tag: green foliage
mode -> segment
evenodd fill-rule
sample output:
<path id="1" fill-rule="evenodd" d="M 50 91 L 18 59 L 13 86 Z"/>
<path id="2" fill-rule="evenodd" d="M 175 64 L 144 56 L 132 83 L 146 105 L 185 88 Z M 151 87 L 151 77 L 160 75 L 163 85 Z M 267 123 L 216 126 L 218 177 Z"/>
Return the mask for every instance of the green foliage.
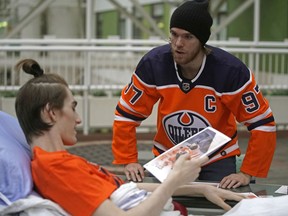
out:
<path id="1" fill-rule="evenodd" d="M 103 90 L 94 90 L 96 91 L 91 91 L 90 94 L 94 96 L 99 96 L 97 97 L 102 96 L 107 96 L 107 93 Z"/>
<path id="2" fill-rule="evenodd" d="M 114 92 L 113 91 L 113 96 L 119 96 L 120 98 L 121 94 L 121 90 L 119 90 Z"/>
<path id="3" fill-rule="evenodd" d="M 0 91 L 0 97 L 10 98 L 11 97 L 16 97 L 17 93 L 16 91 Z"/>
<path id="4" fill-rule="evenodd" d="M 288 89 L 266 89 L 262 90 L 263 95 L 268 96 L 288 96 Z"/>

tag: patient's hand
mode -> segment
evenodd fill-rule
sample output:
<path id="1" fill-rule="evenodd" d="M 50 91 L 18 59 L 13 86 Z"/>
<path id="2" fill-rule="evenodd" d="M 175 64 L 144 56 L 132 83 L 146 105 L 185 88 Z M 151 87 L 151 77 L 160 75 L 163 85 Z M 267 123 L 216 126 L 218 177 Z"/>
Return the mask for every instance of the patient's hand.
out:
<path id="1" fill-rule="evenodd" d="M 174 175 L 177 179 L 178 177 L 179 185 L 179 186 L 193 181 L 198 177 L 201 170 L 201 165 L 209 160 L 208 157 L 197 158 L 193 158 L 188 154 L 184 154 L 180 156 L 179 157 L 174 164 L 173 167 L 172 171 L 169 173 L 168 177 L 172 178 Z"/>
<path id="2" fill-rule="evenodd" d="M 239 202 L 240 201 L 245 198 L 245 196 L 241 194 L 227 190 L 219 188 L 214 187 L 216 186 L 206 185 L 202 185 L 198 187 L 203 187 L 202 191 L 204 196 L 210 201 L 215 204 L 227 211 L 231 209 L 231 206 L 226 203 L 225 204 L 225 200 L 231 200 Z"/>

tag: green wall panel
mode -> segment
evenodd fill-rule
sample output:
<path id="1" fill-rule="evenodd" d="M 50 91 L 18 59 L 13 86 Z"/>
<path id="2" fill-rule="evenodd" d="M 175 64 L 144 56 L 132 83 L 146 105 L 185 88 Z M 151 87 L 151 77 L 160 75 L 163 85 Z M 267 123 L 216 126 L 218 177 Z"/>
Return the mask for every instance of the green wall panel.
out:
<path id="1" fill-rule="evenodd" d="M 286 0 L 262 0 L 261 3 L 261 16 L 260 35 L 260 40 L 265 41 L 282 41 L 286 38 L 288 38 L 288 1 Z"/>
<path id="2" fill-rule="evenodd" d="M 227 37 L 237 37 L 241 39 L 239 40 L 253 40 L 253 6 L 250 6 L 250 7 L 233 21 L 230 23 L 227 29 Z M 228 1 L 227 2 L 228 12 L 228 16 L 235 10 L 243 3 L 243 0 L 236 0 L 230 1 L 232 0 Z"/>
<path id="3" fill-rule="evenodd" d="M 260 41 L 282 41 L 286 38 L 288 38 L 288 0 L 260 0 L 260 33 L 259 37 Z M 253 40 L 254 16 L 254 3 L 248 9 L 239 16 L 228 26 L 227 31 L 227 37 L 238 37 L 242 40 Z M 228 5 L 228 13 L 232 13 L 238 7 L 243 4 L 243 0 L 227 1 Z"/>
<path id="4" fill-rule="evenodd" d="M 116 11 L 108 11 L 110 12 L 106 12 L 102 13 L 103 21 L 102 37 L 105 38 L 106 38 L 111 35 L 118 35 L 118 12 Z"/>

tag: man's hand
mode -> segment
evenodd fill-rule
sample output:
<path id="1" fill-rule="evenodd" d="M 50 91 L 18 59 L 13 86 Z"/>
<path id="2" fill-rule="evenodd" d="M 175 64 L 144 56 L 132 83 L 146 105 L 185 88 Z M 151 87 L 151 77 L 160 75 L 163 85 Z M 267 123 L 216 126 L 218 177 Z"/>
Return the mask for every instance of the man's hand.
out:
<path id="1" fill-rule="evenodd" d="M 251 177 L 250 175 L 240 172 L 239 173 L 233 174 L 231 174 L 227 176 L 222 179 L 219 185 L 219 187 L 224 188 L 229 188 L 227 189 L 236 188 L 241 186 L 248 185 L 250 183 Z"/>
<path id="2" fill-rule="evenodd" d="M 128 181 L 138 182 L 142 182 L 145 176 L 144 174 L 144 170 L 142 166 L 138 163 L 129 163 L 131 164 L 124 165 L 124 172 Z"/>

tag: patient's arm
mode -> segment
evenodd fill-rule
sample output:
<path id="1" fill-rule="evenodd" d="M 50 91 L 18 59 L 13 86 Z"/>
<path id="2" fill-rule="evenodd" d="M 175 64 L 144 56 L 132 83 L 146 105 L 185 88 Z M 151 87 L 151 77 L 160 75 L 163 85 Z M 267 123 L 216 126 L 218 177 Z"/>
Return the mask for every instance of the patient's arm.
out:
<path id="1" fill-rule="evenodd" d="M 96 210 L 93 215 L 94 216 L 116 216 L 114 215 L 121 216 L 159 216 L 164 206 L 167 201 L 172 195 L 175 189 L 179 183 L 179 181 L 177 178 L 173 177 L 168 179 L 156 188 L 155 189 L 152 194 L 148 196 L 145 200 L 135 207 L 126 211 L 124 211 L 119 208 L 113 203 L 108 199 L 103 202 Z"/>
<path id="2" fill-rule="evenodd" d="M 214 187 L 216 186 L 204 185 L 185 185 L 177 188 L 173 194 L 175 196 L 198 196 L 205 197 L 210 201 L 215 204 L 227 211 L 227 210 L 231 209 L 231 205 L 230 207 L 226 202 L 225 204 L 225 200 L 230 200 L 237 201 L 237 202 L 243 199 L 244 197 L 243 195 L 230 191 L 219 188 Z M 160 184 L 152 183 L 137 183 L 138 187 L 142 189 L 144 189 L 151 192 L 155 190 L 159 185 Z"/>
<path id="3" fill-rule="evenodd" d="M 94 216 L 116 216 L 114 215 L 121 216 L 126 215 L 137 216 L 159 216 L 162 210 L 168 199 L 172 196 L 175 191 L 179 186 L 195 180 L 198 176 L 200 171 L 200 166 L 209 159 L 208 158 L 196 159 L 190 160 L 189 154 L 180 156 L 174 165 L 174 167 L 164 182 L 155 187 L 150 184 L 149 183 L 146 188 L 145 184 L 141 185 L 143 189 L 154 190 L 145 200 L 135 207 L 127 211 L 123 211 L 119 209 L 112 202 L 108 200 L 104 201 L 96 210 L 94 213 Z"/>
<path id="4" fill-rule="evenodd" d="M 152 215 L 159 216 L 165 204 L 169 198 L 173 195 L 200 196 L 205 196 L 209 200 L 217 205 L 221 207 L 225 210 L 229 210 L 231 207 L 223 201 L 227 199 L 232 200 L 239 201 L 244 198 L 243 196 L 233 192 L 207 185 L 188 185 L 180 186 L 182 185 L 195 180 L 197 177 L 200 170 L 200 166 L 206 159 L 199 159 L 187 160 L 187 155 L 182 155 L 176 162 L 172 171 L 168 176 L 168 177 L 162 184 L 144 183 L 139 183 L 137 184 L 140 189 L 144 189 L 148 191 L 154 191 L 145 200 L 135 207 L 127 211 L 123 211 L 114 204 L 109 200 L 104 201 L 97 209 L 94 214 L 94 216 L 108 216 L 112 215 L 123 216 L 147 216 L 145 215 L 154 216 Z M 193 171 L 195 173 L 191 172 L 191 166 Z"/>

